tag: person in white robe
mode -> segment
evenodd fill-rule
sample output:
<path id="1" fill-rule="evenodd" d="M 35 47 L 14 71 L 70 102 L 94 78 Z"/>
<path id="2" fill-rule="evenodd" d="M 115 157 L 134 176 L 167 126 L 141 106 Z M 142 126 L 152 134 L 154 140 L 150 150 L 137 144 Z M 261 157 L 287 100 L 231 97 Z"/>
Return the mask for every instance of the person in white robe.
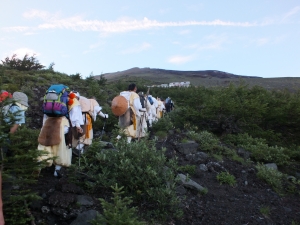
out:
<path id="1" fill-rule="evenodd" d="M 128 143 L 130 143 L 133 137 L 134 138 L 138 138 L 142 137 L 146 135 L 146 133 L 145 129 L 147 128 L 146 119 L 142 119 L 146 110 L 145 108 L 142 108 L 139 95 L 136 93 L 137 89 L 137 86 L 133 83 L 129 85 L 128 90 L 129 91 L 124 91 L 119 94 L 124 97 L 125 97 L 128 103 L 128 108 L 131 108 L 133 114 L 131 120 L 132 120 L 132 124 L 127 126 L 123 129 L 124 133 L 126 134 Z M 119 126 L 121 123 L 121 117 L 119 117 Z M 121 136 L 116 137 L 119 139 L 120 137 Z"/>
<path id="2" fill-rule="evenodd" d="M 65 116 L 61 117 L 49 117 L 46 115 L 44 115 L 43 122 L 43 126 L 40 133 L 38 141 L 39 143 L 38 150 L 42 150 L 47 152 L 48 154 L 41 156 L 40 160 L 47 160 L 48 166 L 55 165 L 54 176 L 58 176 L 59 171 L 62 166 L 67 167 L 71 166 L 72 152 L 72 142 L 70 139 L 69 143 L 66 143 L 65 136 L 69 131 L 72 126 L 76 132 L 80 133 L 84 132 L 80 125 L 83 125 L 82 113 L 81 110 L 80 105 L 77 99 L 73 97 L 69 102 L 73 103 L 68 105 L 69 111 L 69 117 L 71 124 L 70 124 L 68 119 Z M 48 159 L 55 156 L 55 159 Z"/>
<path id="3" fill-rule="evenodd" d="M 79 139 L 79 143 L 76 148 L 78 150 L 82 152 L 80 153 L 83 153 L 85 148 L 84 147 L 92 144 L 93 136 L 93 121 L 96 121 L 97 115 L 98 115 L 106 119 L 108 118 L 108 114 L 104 114 L 101 110 L 103 109 L 95 99 L 89 99 L 85 97 L 80 95 L 79 92 L 74 92 L 76 96 L 79 101 L 82 113 L 82 117 L 84 124 L 84 133 Z"/>
<path id="4" fill-rule="evenodd" d="M 157 119 L 159 119 L 163 117 L 163 113 L 164 109 L 165 108 L 163 103 L 160 98 L 157 98 L 158 105 L 157 112 Z"/>
<path id="5" fill-rule="evenodd" d="M 149 100 L 148 99 L 149 105 L 149 106 L 147 110 L 148 114 L 149 127 L 152 127 L 152 124 L 157 121 L 157 115 L 156 111 L 158 107 L 158 103 L 156 99 L 153 97 L 151 96 L 153 95 L 148 95 L 148 98 L 151 98 L 153 102 L 153 104 L 151 105 Z"/>

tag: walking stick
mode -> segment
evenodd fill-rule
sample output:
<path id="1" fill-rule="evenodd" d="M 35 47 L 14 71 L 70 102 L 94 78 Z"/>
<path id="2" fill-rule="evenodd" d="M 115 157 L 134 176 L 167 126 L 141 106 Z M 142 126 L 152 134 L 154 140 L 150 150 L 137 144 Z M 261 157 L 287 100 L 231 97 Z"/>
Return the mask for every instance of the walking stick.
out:
<path id="1" fill-rule="evenodd" d="M 103 137 L 104 130 L 106 123 L 106 117 L 105 115 L 103 128 L 101 132 L 100 141 L 102 140 L 102 135 Z"/>

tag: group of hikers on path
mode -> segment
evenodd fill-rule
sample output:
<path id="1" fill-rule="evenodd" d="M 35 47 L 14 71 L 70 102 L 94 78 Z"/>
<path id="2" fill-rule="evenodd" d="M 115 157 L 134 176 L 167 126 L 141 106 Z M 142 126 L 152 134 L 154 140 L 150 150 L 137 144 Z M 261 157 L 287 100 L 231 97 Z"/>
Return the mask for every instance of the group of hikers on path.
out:
<path id="1" fill-rule="evenodd" d="M 93 122 L 96 121 L 97 115 L 105 119 L 108 119 L 108 114 L 104 114 L 101 107 L 95 98 L 87 98 L 83 96 L 77 91 L 70 91 L 68 86 L 61 84 L 56 84 L 49 87 L 45 94 L 42 107 L 43 114 L 43 124 L 38 139 L 38 145 L 36 149 L 47 153 L 39 157 L 38 161 L 47 160 L 47 166 L 55 166 L 53 175 L 56 177 L 61 177 L 60 171 L 62 167 L 70 167 L 72 160 L 72 155 L 79 156 L 85 152 L 87 146 L 92 145 L 93 135 Z M 165 101 L 159 98 L 155 98 L 147 92 L 146 95 L 142 92 L 137 93 L 137 86 L 133 83 L 128 86 L 128 90 L 121 92 L 118 96 L 114 98 L 111 105 L 112 113 L 120 118 L 118 124 L 121 130 L 126 136 L 129 144 L 134 139 L 138 140 L 147 135 L 148 128 L 152 126 L 158 119 L 162 118 L 165 112 L 171 112 L 170 103 L 171 101 L 169 97 Z M 12 94 L 3 90 L 0 96 L 1 112 L 4 116 L 2 122 L 6 124 L 8 129 L 4 131 L 5 135 L 1 138 L 6 140 L 0 143 L 9 143 L 9 137 L 17 131 L 18 127 L 25 123 L 25 112 L 29 106 L 27 94 L 20 92 L 15 92 Z M 1 173 L 3 168 L 2 159 L 10 156 L 9 145 L 1 144 Z M 2 206 L 2 177 L 0 172 L 0 225 L 4 224 L 4 220 Z M 38 176 L 41 170 L 33 172 L 33 175 Z M 121 138 L 120 134 L 117 139 Z"/>

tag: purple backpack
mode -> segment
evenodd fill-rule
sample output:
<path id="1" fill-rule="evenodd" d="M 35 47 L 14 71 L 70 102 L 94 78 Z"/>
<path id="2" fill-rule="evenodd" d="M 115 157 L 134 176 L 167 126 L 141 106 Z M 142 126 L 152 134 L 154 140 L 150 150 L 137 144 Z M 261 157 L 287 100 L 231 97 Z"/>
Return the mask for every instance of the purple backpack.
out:
<path id="1" fill-rule="evenodd" d="M 66 86 L 62 84 L 54 84 L 56 85 L 51 85 L 47 91 L 44 97 L 44 100 L 42 108 L 43 109 L 43 113 L 50 117 L 57 117 L 66 116 L 68 113 L 68 107 L 67 107 L 69 90 L 68 86 Z"/>

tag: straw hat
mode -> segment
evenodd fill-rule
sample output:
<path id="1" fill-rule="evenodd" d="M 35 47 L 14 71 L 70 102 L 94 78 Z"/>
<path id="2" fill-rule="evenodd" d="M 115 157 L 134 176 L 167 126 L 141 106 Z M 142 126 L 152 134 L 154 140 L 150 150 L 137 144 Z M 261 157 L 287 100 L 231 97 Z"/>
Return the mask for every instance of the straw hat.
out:
<path id="1" fill-rule="evenodd" d="M 118 96 L 116 96 L 112 101 L 111 107 L 112 111 L 112 113 L 116 116 L 120 116 L 124 114 L 128 108 L 128 103 L 125 97 L 124 97 L 120 95 Z"/>

